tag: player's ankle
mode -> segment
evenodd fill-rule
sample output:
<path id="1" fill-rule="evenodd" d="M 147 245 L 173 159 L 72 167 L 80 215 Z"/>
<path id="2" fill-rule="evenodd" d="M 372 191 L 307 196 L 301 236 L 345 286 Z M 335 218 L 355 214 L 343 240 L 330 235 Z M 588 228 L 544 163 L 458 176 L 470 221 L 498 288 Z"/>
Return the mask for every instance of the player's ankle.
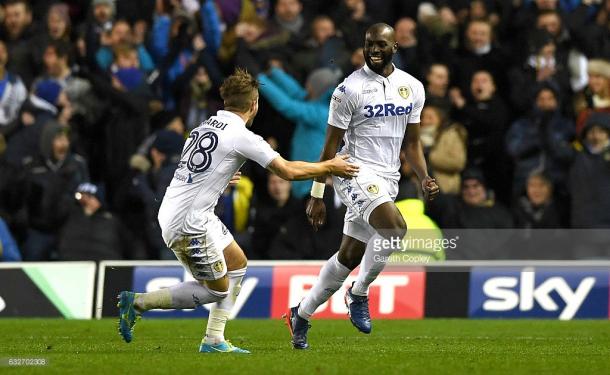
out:
<path id="1" fill-rule="evenodd" d="M 203 341 L 206 344 L 213 345 L 217 345 L 225 341 L 225 338 L 222 336 L 215 336 L 205 335 Z"/>

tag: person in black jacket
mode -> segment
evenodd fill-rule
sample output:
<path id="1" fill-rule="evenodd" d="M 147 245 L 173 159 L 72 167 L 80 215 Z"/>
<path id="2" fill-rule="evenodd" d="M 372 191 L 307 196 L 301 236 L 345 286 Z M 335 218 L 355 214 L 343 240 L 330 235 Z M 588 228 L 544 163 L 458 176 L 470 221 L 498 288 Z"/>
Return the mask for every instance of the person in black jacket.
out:
<path id="1" fill-rule="evenodd" d="M 26 175 L 24 183 L 20 185 L 16 185 L 22 192 L 21 196 L 26 214 L 28 227 L 26 240 L 22 247 L 23 255 L 25 260 L 48 260 L 54 258 L 57 247 L 57 238 L 58 232 L 67 218 L 72 203 L 73 195 L 78 185 L 89 178 L 86 162 L 83 158 L 70 152 L 70 142 L 67 134 L 68 128 L 52 120 L 44 126 L 40 142 L 41 154 L 31 162 L 25 165 Z"/>
<path id="2" fill-rule="evenodd" d="M 73 261 L 86 260 L 91 260 L 95 261 L 104 260 L 124 259 L 128 252 L 127 248 L 130 243 L 128 236 L 121 223 L 109 212 L 104 209 L 103 203 L 104 199 L 101 189 L 93 184 L 85 182 L 77 187 L 75 196 L 79 203 L 79 207 L 74 207 L 60 233 L 58 250 L 60 259 Z"/>
<path id="3" fill-rule="evenodd" d="M 541 172 L 535 171 L 529 175 L 526 184 L 526 195 L 522 196 L 516 203 L 513 213 L 516 228 L 538 229 L 545 228 L 560 228 L 565 226 L 565 210 L 553 198 L 553 182 L 547 175 Z"/>

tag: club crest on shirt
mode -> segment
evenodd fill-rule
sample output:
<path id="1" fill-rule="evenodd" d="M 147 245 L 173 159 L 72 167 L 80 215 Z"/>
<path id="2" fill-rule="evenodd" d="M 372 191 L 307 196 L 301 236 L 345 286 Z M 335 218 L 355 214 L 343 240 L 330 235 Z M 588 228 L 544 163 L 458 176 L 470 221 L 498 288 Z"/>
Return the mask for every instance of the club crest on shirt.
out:
<path id="1" fill-rule="evenodd" d="M 409 97 L 410 93 L 410 91 L 408 87 L 406 86 L 401 86 L 398 88 L 398 92 L 400 96 L 404 99 L 406 99 Z"/>
<path id="2" fill-rule="evenodd" d="M 367 187 L 367 191 L 372 194 L 377 194 L 379 193 L 379 189 L 378 185 L 374 184 L 372 184 Z"/>
<path id="3" fill-rule="evenodd" d="M 224 267 L 223 262 L 219 260 L 220 261 L 215 262 L 212 267 L 215 272 L 220 273 L 222 272 Z"/>

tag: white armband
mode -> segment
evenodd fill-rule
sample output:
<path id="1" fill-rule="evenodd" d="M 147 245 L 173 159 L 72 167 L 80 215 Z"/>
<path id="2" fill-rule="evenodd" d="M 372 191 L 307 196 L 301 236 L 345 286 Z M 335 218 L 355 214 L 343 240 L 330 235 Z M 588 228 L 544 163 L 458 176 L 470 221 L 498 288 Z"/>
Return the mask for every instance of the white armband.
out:
<path id="1" fill-rule="evenodd" d="M 313 180 L 313 184 L 311 190 L 311 195 L 312 197 L 322 199 L 324 195 L 325 185 L 325 183 L 321 183 Z"/>

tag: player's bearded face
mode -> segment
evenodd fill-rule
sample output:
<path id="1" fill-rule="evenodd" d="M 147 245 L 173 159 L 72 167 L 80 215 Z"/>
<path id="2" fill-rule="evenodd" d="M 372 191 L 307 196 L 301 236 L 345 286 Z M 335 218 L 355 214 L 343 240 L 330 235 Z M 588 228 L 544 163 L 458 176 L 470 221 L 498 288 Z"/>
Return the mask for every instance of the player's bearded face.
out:
<path id="1" fill-rule="evenodd" d="M 364 48 L 364 55 L 366 63 L 371 70 L 378 72 L 391 63 L 393 54 L 394 53 L 393 46 L 394 43 L 390 40 L 382 39 L 375 39 L 371 38 L 367 35 Z"/>

